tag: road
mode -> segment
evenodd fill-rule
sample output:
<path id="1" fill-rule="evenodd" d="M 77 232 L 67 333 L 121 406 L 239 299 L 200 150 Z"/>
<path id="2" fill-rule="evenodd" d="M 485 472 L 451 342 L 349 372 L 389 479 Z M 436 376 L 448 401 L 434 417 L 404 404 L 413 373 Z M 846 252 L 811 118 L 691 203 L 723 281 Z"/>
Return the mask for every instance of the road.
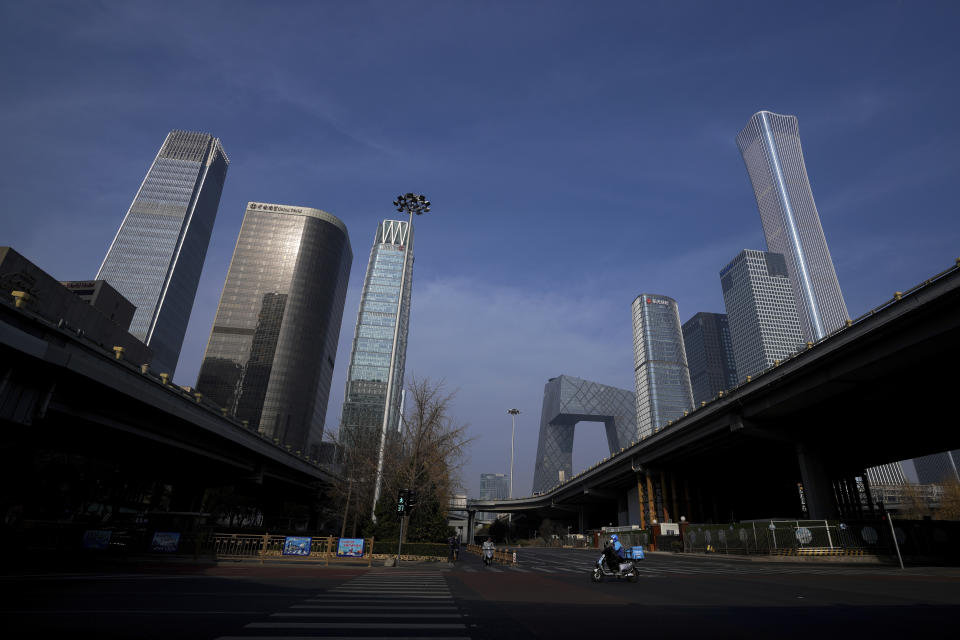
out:
<path id="1" fill-rule="evenodd" d="M 755 562 L 727 558 L 649 554 L 642 564 L 642 579 L 634 585 L 624 580 L 591 584 L 588 571 L 599 553 L 594 551 L 541 549 L 521 551 L 517 567 L 483 567 L 476 556 L 466 555 L 455 566 L 419 564 L 395 568 L 278 566 L 245 564 L 202 567 L 166 565 L 115 571 L 8 576 L 0 579 L 5 596 L 0 607 L 5 637 L 221 639 L 327 638 L 463 638 L 499 640 L 506 638 L 592 638 L 614 634 L 627 638 L 657 634 L 670 637 L 738 638 L 754 635 L 781 638 L 892 636 L 954 637 L 960 606 L 960 568 L 898 568 L 874 565 L 799 564 Z"/>

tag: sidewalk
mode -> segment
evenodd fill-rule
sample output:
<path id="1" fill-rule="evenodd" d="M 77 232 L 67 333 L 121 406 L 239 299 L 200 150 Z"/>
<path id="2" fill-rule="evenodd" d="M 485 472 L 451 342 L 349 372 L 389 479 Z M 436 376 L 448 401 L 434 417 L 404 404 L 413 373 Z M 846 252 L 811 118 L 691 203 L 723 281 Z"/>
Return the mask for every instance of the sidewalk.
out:
<path id="1" fill-rule="evenodd" d="M 763 554 L 752 554 L 748 555 L 717 553 L 656 551 L 645 551 L 645 555 L 660 556 L 670 556 L 695 559 L 727 560 L 732 561 L 770 563 L 818 563 L 841 564 L 896 564 L 895 559 L 886 559 L 871 555 L 859 556 L 786 556 Z"/>
<path id="2" fill-rule="evenodd" d="M 216 558 L 212 556 L 142 554 L 125 556 L 86 554 L 23 558 L 7 562 L 0 572 L 0 577 L 11 577 L 28 574 L 99 573 L 110 571 L 132 572 L 139 571 L 161 571 L 165 569 L 179 573 L 186 573 L 214 568 L 235 567 L 261 567 L 320 570 L 326 569 L 337 570 L 349 569 L 360 570 L 376 569 L 389 571 L 411 569 L 446 570 L 453 567 L 445 561 L 401 560 L 399 567 L 384 567 L 385 559 L 375 557 L 370 567 L 367 559 L 333 559 L 328 562 L 320 558 L 279 557 L 275 556 L 243 558 Z"/>

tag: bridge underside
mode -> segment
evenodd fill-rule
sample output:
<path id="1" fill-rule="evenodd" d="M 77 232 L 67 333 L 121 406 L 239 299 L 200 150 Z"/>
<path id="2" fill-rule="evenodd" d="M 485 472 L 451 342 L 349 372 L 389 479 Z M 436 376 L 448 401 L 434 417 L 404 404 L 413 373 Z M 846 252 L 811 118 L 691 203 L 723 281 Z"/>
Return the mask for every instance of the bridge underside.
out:
<path id="1" fill-rule="evenodd" d="M 0 352 L 0 511 L 12 521 L 68 521 L 119 526 L 124 518 L 142 522 L 148 513 L 159 518 L 158 512 L 196 513 L 218 507 L 256 512 L 260 525 L 291 527 L 294 513 L 298 522 L 319 523 L 324 494 L 332 478 L 301 457 L 284 450 L 171 385 L 165 385 L 128 364 L 110 358 L 53 327 L 43 326 L 3 305 Z"/>

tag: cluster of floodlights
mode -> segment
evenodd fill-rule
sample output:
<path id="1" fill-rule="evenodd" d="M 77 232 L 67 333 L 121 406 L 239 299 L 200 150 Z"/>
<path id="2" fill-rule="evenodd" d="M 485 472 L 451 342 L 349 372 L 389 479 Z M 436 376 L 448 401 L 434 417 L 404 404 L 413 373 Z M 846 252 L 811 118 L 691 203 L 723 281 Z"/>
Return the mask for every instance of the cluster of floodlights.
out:
<path id="1" fill-rule="evenodd" d="M 423 194 L 406 193 L 399 196 L 393 203 L 399 212 L 420 215 L 430 211 L 430 203 Z"/>

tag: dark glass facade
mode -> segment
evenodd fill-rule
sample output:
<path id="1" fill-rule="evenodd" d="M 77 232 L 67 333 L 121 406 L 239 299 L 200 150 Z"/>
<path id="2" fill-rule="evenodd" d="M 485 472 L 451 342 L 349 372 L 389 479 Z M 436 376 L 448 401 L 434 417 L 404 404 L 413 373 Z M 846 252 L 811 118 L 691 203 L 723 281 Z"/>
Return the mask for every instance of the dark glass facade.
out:
<path id="1" fill-rule="evenodd" d="M 302 452 L 321 442 L 353 251 L 345 225 L 333 215 L 317 209 L 251 202 L 247 207 L 196 386 L 205 396 L 263 433 Z"/>
<path id="2" fill-rule="evenodd" d="M 150 346 L 154 354 L 152 366 L 156 371 L 173 374 L 176 368 L 216 216 L 229 162 L 219 140 L 206 133 L 172 131 L 168 135 L 149 170 L 108 251 L 97 277 L 106 281 L 137 307 L 129 331 Z"/>
<path id="3" fill-rule="evenodd" d="M 737 383 L 736 368 L 726 314 L 699 312 L 682 325 L 682 330 L 694 401 L 695 405 L 711 400 L 720 392 L 732 388 Z"/>
<path id="4" fill-rule="evenodd" d="M 397 335 L 396 361 L 392 389 L 391 413 L 387 427 L 391 433 L 398 428 L 404 377 L 412 285 L 413 257 L 413 245 L 407 221 L 384 220 L 378 227 L 369 258 L 354 337 L 342 411 L 339 440 L 346 448 L 362 443 L 379 445 L 387 392 L 387 386 L 405 252 L 411 252 L 406 267 L 403 301 L 400 311 L 400 326 Z"/>
<path id="5" fill-rule="evenodd" d="M 960 451 L 948 451 L 930 455 L 918 457 L 913 460 L 916 469 L 919 482 L 923 484 L 953 482 L 960 482 L 960 475 L 958 475 L 958 464 Z"/>
<path id="6" fill-rule="evenodd" d="M 640 437 L 650 436 L 671 421 L 681 417 L 694 406 L 687 362 L 677 304 L 672 298 L 656 294 L 641 294 L 633 301 L 632 308 L 637 424 Z"/>

